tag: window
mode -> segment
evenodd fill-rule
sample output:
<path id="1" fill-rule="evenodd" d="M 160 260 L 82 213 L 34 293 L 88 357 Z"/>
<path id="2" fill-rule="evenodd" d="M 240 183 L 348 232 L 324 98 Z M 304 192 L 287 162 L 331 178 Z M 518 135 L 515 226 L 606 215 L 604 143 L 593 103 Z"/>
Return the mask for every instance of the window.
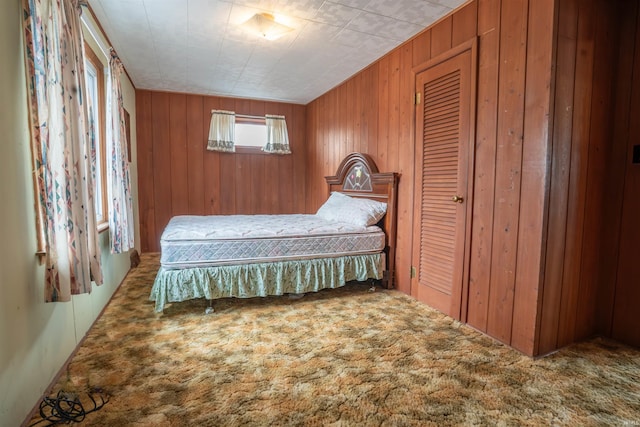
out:
<path id="1" fill-rule="evenodd" d="M 264 119 L 249 119 L 236 117 L 235 130 L 235 140 L 236 152 L 258 152 L 262 153 L 262 147 L 266 146 L 267 138 L 267 133 L 266 124 Z"/>
<path id="2" fill-rule="evenodd" d="M 85 43 L 85 76 L 88 95 L 89 119 L 93 125 L 94 133 L 96 156 L 95 199 L 96 220 L 99 231 L 108 228 L 108 209 L 106 183 L 106 151 L 105 147 L 106 139 L 106 106 L 104 86 L 105 86 L 104 71 L 104 66 L 90 46 Z"/>
<path id="3" fill-rule="evenodd" d="M 252 154 L 259 153 L 291 154 L 285 117 L 280 115 L 273 115 L 257 116 L 238 114 L 232 111 L 220 110 L 212 110 L 206 149 L 212 151 L 248 153 Z"/>

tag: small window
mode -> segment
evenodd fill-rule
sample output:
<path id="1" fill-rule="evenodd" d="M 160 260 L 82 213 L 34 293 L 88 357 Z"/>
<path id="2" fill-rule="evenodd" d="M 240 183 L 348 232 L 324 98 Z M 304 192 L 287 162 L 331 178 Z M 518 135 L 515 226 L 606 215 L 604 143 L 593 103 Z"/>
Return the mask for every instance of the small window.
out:
<path id="1" fill-rule="evenodd" d="M 236 123 L 235 128 L 236 146 L 245 147 L 255 147 L 262 148 L 266 143 L 267 138 L 266 125 L 257 123 Z"/>
<path id="2" fill-rule="evenodd" d="M 89 114 L 90 114 L 89 120 L 93 123 L 96 148 L 96 162 L 95 191 L 94 196 L 95 200 L 96 220 L 99 230 L 106 229 L 108 224 L 108 214 L 106 180 L 106 104 L 104 92 L 104 76 L 103 65 L 95 53 L 88 44 L 85 44 L 85 76 L 88 95 Z"/>
<path id="3" fill-rule="evenodd" d="M 253 118 L 244 118 L 236 117 L 235 130 L 235 145 L 237 153 L 263 153 L 262 148 L 267 144 L 267 131 L 265 119 Z"/>

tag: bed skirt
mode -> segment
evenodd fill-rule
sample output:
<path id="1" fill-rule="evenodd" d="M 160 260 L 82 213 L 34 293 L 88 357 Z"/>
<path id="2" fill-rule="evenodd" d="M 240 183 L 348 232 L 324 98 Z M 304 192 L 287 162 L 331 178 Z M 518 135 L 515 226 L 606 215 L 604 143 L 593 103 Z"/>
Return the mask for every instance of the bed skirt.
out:
<path id="1" fill-rule="evenodd" d="M 162 312 L 165 304 L 199 298 L 214 299 L 229 297 L 248 298 L 314 292 L 323 289 L 340 287 L 353 280 L 364 281 L 368 279 L 381 279 L 385 268 L 383 253 L 315 259 L 211 267 L 180 269 L 167 269 L 160 267 L 151 291 L 150 300 L 155 302 L 155 312 Z"/>

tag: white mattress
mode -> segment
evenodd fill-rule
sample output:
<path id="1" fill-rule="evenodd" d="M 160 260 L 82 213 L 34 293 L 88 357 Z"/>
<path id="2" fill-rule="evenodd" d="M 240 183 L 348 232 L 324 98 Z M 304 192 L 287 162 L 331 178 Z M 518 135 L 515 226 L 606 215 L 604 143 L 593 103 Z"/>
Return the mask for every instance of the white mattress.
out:
<path id="1" fill-rule="evenodd" d="M 179 268 L 202 267 L 259 262 L 269 262 L 286 260 L 319 258 L 378 253 L 385 248 L 385 234 L 378 226 L 362 227 L 345 222 L 327 221 L 315 215 L 293 214 L 285 215 L 176 216 L 172 218 L 161 236 L 161 265 L 165 268 Z"/>

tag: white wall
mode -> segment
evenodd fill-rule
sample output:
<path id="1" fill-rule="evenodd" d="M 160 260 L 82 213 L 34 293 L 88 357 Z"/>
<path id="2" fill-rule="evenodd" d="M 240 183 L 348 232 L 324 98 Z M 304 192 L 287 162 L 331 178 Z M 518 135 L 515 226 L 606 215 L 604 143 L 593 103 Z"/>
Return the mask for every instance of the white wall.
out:
<path id="1" fill-rule="evenodd" d="M 31 174 L 26 85 L 22 43 L 21 0 L 2 0 L 0 6 L 0 102 L 0 426 L 13 426 L 22 423 L 102 310 L 128 271 L 129 259 L 127 254 L 114 256 L 109 253 L 108 232 L 101 233 L 102 256 L 105 284 L 94 288 L 91 294 L 73 297 L 73 302 L 44 304 L 43 278 L 45 273 L 35 257 L 36 245 L 33 184 Z M 125 106 L 131 114 L 133 167 L 132 171 L 134 196 L 137 196 L 137 171 L 135 167 L 135 91 L 128 79 L 124 77 L 123 86 Z M 139 225 L 136 220 L 136 235 L 139 236 Z M 137 200 L 133 211 L 138 212 Z"/>

